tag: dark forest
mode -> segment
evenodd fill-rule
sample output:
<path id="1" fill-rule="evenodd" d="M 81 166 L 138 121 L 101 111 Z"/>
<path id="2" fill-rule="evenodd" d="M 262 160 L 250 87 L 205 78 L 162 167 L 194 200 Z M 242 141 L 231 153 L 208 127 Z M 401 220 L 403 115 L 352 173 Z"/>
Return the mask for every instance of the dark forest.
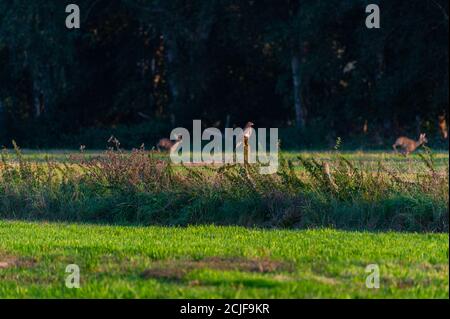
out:
<path id="1" fill-rule="evenodd" d="M 77 148 L 81 143 L 91 148 L 103 148 L 108 137 L 113 133 L 120 138 L 124 147 L 137 147 L 143 142 L 152 145 L 176 126 L 191 127 L 193 119 L 201 119 L 205 125 L 219 128 L 241 126 L 250 120 L 260 127 L 279 127 L 284 148 L 324 148 L 334 144 L 339 136 L 346 145 L 376 148 L 391 145 L 395 136 L 405 134 L 415 138 L 421 132 L 427 132 L 431 145 L 445 146 L 438 124 L 447 121 L 448 94 L 448 0 L 409 1 L 375 1 L 381 7 L 381 29 L 367 29 L 365 7 L 374 1 L 352 0 L 281 0 L 140 1 L 124 0 L 79 0 L 82 28 L 69 30 L 65 25 L 67 1 L 48 1 L 0 0 L 0 145 L 10 145 L 13 138 L 24 147 L 53 148 Z"/>

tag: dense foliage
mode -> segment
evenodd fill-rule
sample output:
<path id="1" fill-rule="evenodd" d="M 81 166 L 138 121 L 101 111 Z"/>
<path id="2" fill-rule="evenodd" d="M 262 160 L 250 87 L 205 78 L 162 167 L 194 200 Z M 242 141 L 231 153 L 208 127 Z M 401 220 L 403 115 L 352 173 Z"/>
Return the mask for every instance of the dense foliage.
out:
<path id="1" fill-rule="evenodd" d="M 22 146 L 46 147 L 53 146 L 78 147 L 81 143 L 91 147 L 103 147 L 103 142 L 113 130 L 134 137 L 133 143 L 153 143 L 175 125 L 188 125 L 192 119 L 202 119 L 206 125 L 222 127 L 244 124 L 248 119 L 264 127 L 297 127 L 288 131 L 289 143 L 295 146 L 303 146 L 314 141 L 318 144 L 334 143 L 336 136 L 347 137 L 363 136 L 374 145 L 401 133 L 415 136 L 420 130 L 437 137 L 437 119 L 448 107 L 448 0 L 379 0 L 375 1 L 359 0 L 257 0 L 153 0 L 75 1 L 81 8 L 81 30 L 68 30 L 65 26 L 65 8 L 69 1 L 43 0 L 0 0 L 0 144 L 9 144 L 14 137 Z M 381 7 L 381 29 L 367 29 L 365 7 L 374 1 Z"/>

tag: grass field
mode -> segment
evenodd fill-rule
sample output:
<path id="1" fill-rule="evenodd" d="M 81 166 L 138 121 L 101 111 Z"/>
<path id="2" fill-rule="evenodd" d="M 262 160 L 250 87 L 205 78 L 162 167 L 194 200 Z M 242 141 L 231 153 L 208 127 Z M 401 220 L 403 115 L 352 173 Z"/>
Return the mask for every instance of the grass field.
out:
<path id="1" fill-rule="evenodd" d="M 375 164 L 379 161 L 383 161 L 387 163 L 391 166 L 399 166 L 403 165 L 416 170 L 421 163 L 418 153 L 414 153 L 407 157 L 401 156 L 389 150 L 390 151 L 341 151 L 340 154 L 344 155 L 350 160 L 356 162 L 363 162 L 368 164 L 372 163 Z M 26 149 L 22 151 L 23 158 L 39 163 L 44 163 L 47 159 L 58 162 L 64 162 L 68 161 L 71 155 L 81 153 L 73 150 L 30 150 Z M 307 158 L 315 158 L 319 160 L 332 160 L 335 155 L 336 151 L 281 151 L 282 154 L 286 159 L 295 160 L 300 156 Z M 448 150 L 438 150 L 434 152 L 435 165 L 440 168 L 444 168 L 448 166 L 449 156 Z M 101 150 L 88 150 L 83 153 L 85 157 L 92 158 L 104 156 L 105 152 Z M 155 153 L 154 156 L 161 159 L 168 158 L 164 153 Z M 13 153 L 10 149 L 11 155 Z"/>
<path id="2" fill-rule="evenodd" d="M 347 232 L 331 230 L 254 230 L 238 227 L 201 226 L 184 228 L 107 226 L 92 225 L 36 223 L 9 221 L 0 223 L 0 263 L 0 298 L 248 298 L 449 298 L 448 234 L 418 234 Z M 80 266 L 81 289 L 65 288 L 65 269 L 68 264 L 76 264 Z M 365 268 L 370 264 L 378 264 L 380 269 L 380 289 L 367 289 L 365 283 L 367 275 Z"/>
<path id="3" fill-rule="evenodd" d="M 254 166 L 218 167 L 193 167 L 171 166 L 164 155 L 144 152 L 80 152 L 61 151 L 41 152 L 4 150 L 0 166 L 0 298 L 323 298 L 449 298 L 448 173 L 449 155 L 445 152 L 420 153 L 407 158 L 387 152 L 283 152 L 278 175 L 260 175 Z M 70 289 L 65 286 L 67 264 L 78 264 L 81 271 L 81 289 Z M 368 289 L 365 284 L 368 264 L 377 264 L 380 269 L 380 289 Z"/>

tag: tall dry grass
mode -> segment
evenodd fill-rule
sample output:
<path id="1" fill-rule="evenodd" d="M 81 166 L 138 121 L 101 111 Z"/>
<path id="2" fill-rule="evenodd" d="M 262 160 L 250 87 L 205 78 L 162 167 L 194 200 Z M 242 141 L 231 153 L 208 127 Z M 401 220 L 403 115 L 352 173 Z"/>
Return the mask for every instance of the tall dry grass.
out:
<path id="1" fill-rule="evenodd" d="M 14 152 L 3 150 L 0 168 L 0 217 L 12 219 L 36 219 L 93 222 L 180 225 L 208 223 L 268 227 L 292 227 L 296 228 L 329 227 L 344 229 L 371 230 L 424 231 L 442 232 L 448 231 L 448 166 L 445 172 L 436 170 L 431 150 L 420 157 L 426 168 L 413 174 L 405 174 L 380 162 L 376 166 L 353 162 L 337 152 L 332 159 L 325 162 L 310 158 L 297 158 L 301 170 L 297 169 L 294 161 L 280 158 L 280 169 L 276 175 L 260 175 L 258 165 L 229 165 L 218 168 L 173 166 L 169 161 L 158 159 L 153 153 L 140 149 L 128 153 L 120 151 L 108 150 L 101 156 L 89 158 L 82 154 L 72 155 L 66 162 L 58 163 L 48 158 L 44 163 L 37 163 L 24 158 L 16 144 Z"/>

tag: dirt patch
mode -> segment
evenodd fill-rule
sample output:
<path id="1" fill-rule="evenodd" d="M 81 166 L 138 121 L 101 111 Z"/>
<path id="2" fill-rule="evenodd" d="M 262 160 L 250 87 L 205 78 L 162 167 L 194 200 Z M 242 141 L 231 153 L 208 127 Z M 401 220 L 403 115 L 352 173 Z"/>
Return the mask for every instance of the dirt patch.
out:
<path id="1" fill-rule="evenodd" d="M 175 260 L 161 261 L 153 264 L 151 268 L 144 271 L 143 276 L 146 278 L 155 278 L 177 280 L 181 280 L 189 273 L 195 270 L 202 269 L 207 269 L 225 271 L 235 271 L 259 273 L 292 272 L 294 271 L 295 267 L 290 263 L 279 261 L 273 261 L 265 259 L 224 258 L 220 257 L 210 257 L 200 260 Z"/>
<path id="2" fill-rule="evenodd" d="M 24 258 L 12 256 L 7 256 L 0 254 L 0 270 L 9 268 L 18 267 L 32 267 L 36 262 L 34 259 Z"/>
<path id="3" fill-rule="evenodd" d="M 425 271 L 430 272 L 449 272 L 449 264 L 437 264 L 423 263 L 419 265 L 419 268 Z"/>

